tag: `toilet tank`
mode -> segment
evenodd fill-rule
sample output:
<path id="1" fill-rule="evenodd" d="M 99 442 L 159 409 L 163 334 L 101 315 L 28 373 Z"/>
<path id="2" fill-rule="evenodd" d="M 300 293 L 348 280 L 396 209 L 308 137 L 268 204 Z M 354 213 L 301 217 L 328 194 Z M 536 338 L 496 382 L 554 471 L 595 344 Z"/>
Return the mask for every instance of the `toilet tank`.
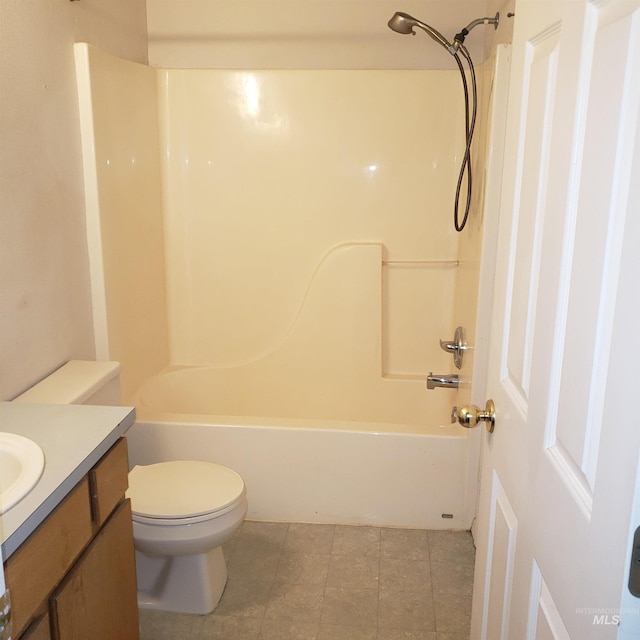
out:
<path id="1" fill-rule="evenodd" d="M 72 360 L 61 367 L 19 396 L 15 398 L 14 402 L 49 404 L 79 404 L 117 406 L 121 404 L 121 396 L 119 375 L 120 371 L 120 363 L 112 361 L 88 361 Z"/>

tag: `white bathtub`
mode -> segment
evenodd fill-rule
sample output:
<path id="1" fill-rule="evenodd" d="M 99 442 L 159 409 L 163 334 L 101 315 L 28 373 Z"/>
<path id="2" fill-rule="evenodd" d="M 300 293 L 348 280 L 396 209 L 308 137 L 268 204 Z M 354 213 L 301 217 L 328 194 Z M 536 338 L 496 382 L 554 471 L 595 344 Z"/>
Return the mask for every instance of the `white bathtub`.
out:
<path id="1" fill-rule="evenodd" d="M 478 434 L 441 420 L 443 407 L 450 407 L 452 392 L 443 389 L 429 392 L 435 412 L 430 423 L 424 419 L 424 407 L 420 412 L 421 422 L 375 422 L 370 417 L 366 420 L 342 419 L 337 415 L 316 418 L 294 417 L 219 415 L 210 384 L 223 373 L 199 368 L 183 368 L 169 371 L 146 382 L 135 400 L 139 419 L 128 434 L 131 464 L 144 464 L 173 459 L 196 459 L 216 462 L 232 467 L 242 475 L 248 488 L 249 504 L 248 518 L 256 520 L 375 525 L 404 527 L 469 529 L 474 514 Z M 193 396 L 199 390 L 201 398 Z"/>

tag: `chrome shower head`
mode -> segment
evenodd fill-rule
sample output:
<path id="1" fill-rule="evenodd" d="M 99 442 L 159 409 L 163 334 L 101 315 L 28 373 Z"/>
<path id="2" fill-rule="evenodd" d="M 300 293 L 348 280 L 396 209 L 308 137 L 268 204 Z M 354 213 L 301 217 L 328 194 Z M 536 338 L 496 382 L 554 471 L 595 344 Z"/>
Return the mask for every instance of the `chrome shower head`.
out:
<path id="1" fill-rule="evenodd" d="M 389 28 L 398 33 L 403 34 L 415 34 L 413 28 L 418 21 L 406 13 L 400 12 L 396 12 L 388 22 Z"/>
<path id="2" fill-rule="evenodd" d="M 389 28 L 398 33 L 406 35 L 410 34 L 415 35 L 414 27 L 421 29 L 452 54 L 456 53 L 453 45 L 447 41 L 445 37 L 432 27 L 403 12 L 396 12 L 388 23 Z"/>
<path id="3" fill-rule="evenodd" d="M 461 232 L 467 223 L 471 205 L 472 177 L 471 147 L 475 126 L 477 110 L 477 89 L 475 72 L 471 57 L 464 44 L 465 38 L 472 29 L 481 24 L 491 24 L 497 29 L 499 22 L 499 12 L 492 18 L 487 17 L 477 19 L 471 22 L 455 36 L 453 43 L 448 42 L 436 29 L 403 12 L 396 12 L 388 22 L 389 28 L 398 33 L 406 35 L 410 34 L 415 35 L 414 27 L 420 28 L 441 45 L 454 57 L 460 71 L 465 101 L 465 115 L 466 147 L 460 170 L 454 202 L 454 224 L 456 231 Z M 459 204 L 461 187 L 466 173 L 467 180 L 466 204 L 462 221 L 459 220 Z M 460 56 L 466 60 L 469 70 L 471 85 L 472 105 L 469 109 L 469 96 L 467 76 Z"/>

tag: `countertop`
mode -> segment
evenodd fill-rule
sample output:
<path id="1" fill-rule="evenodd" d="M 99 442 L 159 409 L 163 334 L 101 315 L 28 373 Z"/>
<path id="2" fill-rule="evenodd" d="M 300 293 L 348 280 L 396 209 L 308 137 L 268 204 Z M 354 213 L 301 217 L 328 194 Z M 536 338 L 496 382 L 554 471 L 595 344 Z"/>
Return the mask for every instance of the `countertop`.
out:
<path id="1" fill-rule="evenodd" d="M 21 435 L 30 438 L 42 448 L 45 458 L 45 466 L 41 478 L 29 494 L 0 517 L 0 540 L 2 547 L 2 556 L 5 561 L 40 524 L 134 422 L 135 410 L 130 407 L 71 405 L 47 405 L 0 402 L 0 430 Z"/>

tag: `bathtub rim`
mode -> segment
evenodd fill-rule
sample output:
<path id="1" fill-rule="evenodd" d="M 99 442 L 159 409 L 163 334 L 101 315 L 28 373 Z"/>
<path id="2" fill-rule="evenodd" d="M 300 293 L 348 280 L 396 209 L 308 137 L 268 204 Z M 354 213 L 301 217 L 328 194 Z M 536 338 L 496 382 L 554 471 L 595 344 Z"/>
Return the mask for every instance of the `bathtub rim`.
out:
<path id="1" fill-rule="evenodd" d="M 415 436 L 462 439 L 469 439 L 472 433 L 458 424 L 430 425 L 360 421 L 282 417 L 238 416 L 211 414 L 192 414 L 164 412 L 136 406 L 136 423 L 160 423 L 174 425 L 186 424 L 206 427 L 210 426 L 231 428 L 236 427 L 247 427 L 259 429 L 287 429 L 318 432 L 333 432 L 356 433 L 379 436 L 405 434 Z"/>

